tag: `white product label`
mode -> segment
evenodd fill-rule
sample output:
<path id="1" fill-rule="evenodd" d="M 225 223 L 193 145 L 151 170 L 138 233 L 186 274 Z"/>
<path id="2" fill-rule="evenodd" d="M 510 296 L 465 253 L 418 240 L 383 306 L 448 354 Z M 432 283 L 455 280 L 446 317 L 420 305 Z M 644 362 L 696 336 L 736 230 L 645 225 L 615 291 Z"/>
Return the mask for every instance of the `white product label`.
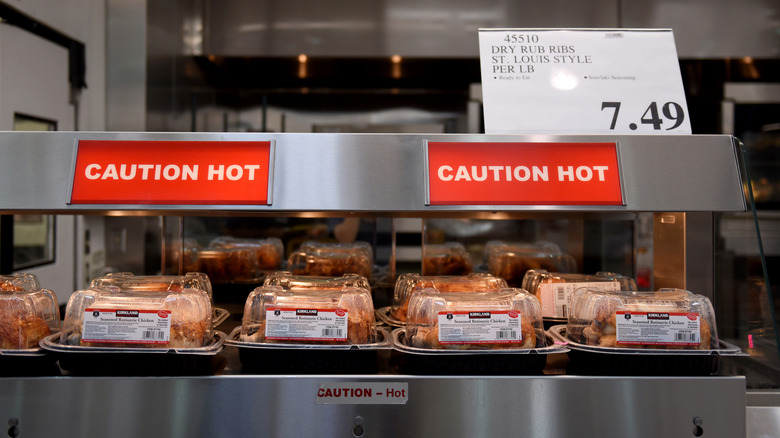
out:
<path id="1" fill-rule="evenodd" d="M 469 344 L 492 343 L 518 343 L 522 342 L 521 325 L 521 314 L 516 311 L 461 311 L 457 312 L 439 312 L 438 319 L 439 341 L 443 344 Z"/>
<path id="2" fill-rule="evenodd" d="M 269 307 L 266 312 L 265 338 L 271 340 L 297 340 L 320 341 L 346 341 L 348 332 L 348 311 L 344 309 L 315 309 L 281 308 Z"/>
<path id="3" fill-rule="evenodd" d="M 663 345 L 686 346 L 697 346 L 701 343 L 700 334 L 700 316 L 696 313 L 672 312 L 651 312 L 619 311 L 616 314 L 617 343 L 623 345 Z"/>
<path id="4" fill-rule="evenodd" d="M 588 288 L 604 292 L 609 291 L 616 291 L 620 290 L 620 283 L 616 281 L 607 281 L 603 282 L 581 282 L 559 283 L 544 283 L 540 285 L 539 290 L 543 317 L 568 318 L 571 301 L 571 296 L 577 289 L 584 288 Z"/>
<path id="5" fill-rule="evenodd" d="M 122 309 L 87 308 L 84 312 L 82 331 L 82 341 L 92 343 L 122 343 L 145 344 L 166 344 L 170 341 L 171 311 L 165 310 L 144 310 Z"/>

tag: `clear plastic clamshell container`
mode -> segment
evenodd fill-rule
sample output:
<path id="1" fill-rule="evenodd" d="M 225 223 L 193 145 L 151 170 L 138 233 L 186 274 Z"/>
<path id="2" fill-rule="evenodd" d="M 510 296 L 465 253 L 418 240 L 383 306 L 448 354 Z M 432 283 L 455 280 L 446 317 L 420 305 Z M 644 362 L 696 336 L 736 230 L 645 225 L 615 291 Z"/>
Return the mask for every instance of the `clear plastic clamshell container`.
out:
<path id="1" fill-rule="evenodd" d="M 246 300 L 242 325 L 233 331 L 226 342 L 230 346 L 238 348 L 243 371 L 264 374 L 293 373 L 360 374 L 377 372 L 377 356 L 379 351 L 390 349 L 389 333 L 376 325 L 370 289 L 365 278 L 354 274 L 331 278 L 298 276 L 287 272 L 273 274 L 266 280 L 267 284 L 254 290 Z"/>
<path id="2" fill-rule="evenodd" d="M 132 287 L 123 289 L 115 285 L 77 291 L 72 294 L 67 305 L 62 331 L 59 337 L 59 345 L 85 347 L 92 349 L 109 348 L 128 349 L 181 349 L 202 348 L 213 342 L 212 305 L 207 292 L 199 288 L 186 288 L 175 291 L 136 290 Z"/>
<path id="3" fill-rule="evenodd" d="M 197 251 L 195 267 L 199 272 L 204 272 L 214 283 L 249 282 L 257 282 L 262 278 L 263 274 L 252 251 L 245 248 L 210 248 Z"/>
<path id="4" fill-rule="evenodd" d="M 328 276 L 333 277 L 351 273 L 358 274 L 370 279 L 373 268 L 373 251 L 371 245 L 366 242 L 337 243 L 309 241 L 304 243 L 288 257 L 287 269 L 297 275 Z"/>
<path id="5" fill-rule="evenodd" d="M 0 275 L 0 354 L 6 355 L 26 353 L 18 350 L 39 350 L 39 341 L 60 329 L 60 317 L 58 301 L 53 291 L 40 288 L 36 275 L 28 273 L 19 273 L 10 275 Z"/>
<path id="6" fill-rule="evenodd" d="M 284 247 L 282 241 L 277 238 L 254 239 L 246 238 L 237 238 L 226 236 L 221 236 L 211 241 L 209 245 L 209 249 L 225 249 L 232 250 L 243 249 L 248 250 L 252 253 L 258 269 L 265 271 L 270 271 L 279 269 L 282 265 L 284 252 Z"/>
<path id="7" fill-rule="evenodd" d="M 405 335 L 407 346 L 426 349 L 479 350 L 506 349 L 531 349 L 545 347 L 546 341 L 539 304 L 535 297 L 522 289 L 512 288 L 505 288 L 495 292 L 470 292 L 462 293 L 440 292 L 435 289 L 426 289 L 415 293 L 411 298 Z"/>
<path id="8" fill-rule="evenodd" d="M 536 296 L 540 302 L 543 319 L 558 320 L 565 323 L 569 315 L 571 307 L 571 297 L 575 291 L 581 288 L 588 288 L 603 291 L 633 291 L 637 290 L 636 282 L 631 278 L 619 274 L 607 272 L 598 272 L 594 274 L 564 273 L 550 272 L 544 269 L 531 269 L 526 272 L 522 284 L 523 288 Z"/>
<path id="9" fill-rule="evenodd" d="M 304 344 L 333 345 L 331 344 L 351 345 L 372 343 L 375 338 L 376 327 L 373 304 L 370 292 L 360 288 L 349 287 L 338 290 L 318 289 L 294 290 L 286 290 L 279 286 L 262 286 L 254 290 L 247 299 L 245 306 L 239 341 L 259 343 Z"/>
<path id="10" fill-rule="evenodd" d="M 113 286 L 128 292 L 178 292 L 188 289 L 199 289 L 206 292 L 212 305 L 214 304 L 212 286 L 208 276 L 204 273 L 198 272 L 188 272 L 182 276 L 172 275 L 143 275 L 137 276 L 129 272 L 121 272 L 119 273 L 110 273 L 92 280 L 89 288 L 105 288 Z M 230 315 L 226 309 L 213 307 L 212 325 L 215 326 L 223 322 Z"/>
<path id="11" fill-rule="evenodd" d="M 206 248 L 201 247 L 194 239 L 185 239 L 182 245 L 174 245 L 166 252 L 172 261 L 173 266 L 180 266 L 184 272 L 203 272 L 215 283 L 238 283 L 257 282 L 261 281 L 266 272 L 282 268 L 284 249 L 281 240 L 277 238 L 257 239 L 244 239 L 222 236 L 212 240 Z"/>
<path id="12" fill-rule="evenodd" d="M 494 292 L 507 287 L 506 281 L 486 273 L 474 273 L 466 275 L 452 275 L 428 276 L 415 273 L 401 274 L 396 281 L 392 301 L 390 307 L 379 309 L 378 314 L 381 320 L 392 326 L 405 326 L 407 319 L 410 299 L 414 292 L 430 288 L 436 289 L 440 292 Z"/>
<path id="13" fill-rule="evenodd" d="M 322 276 L 299 275 L 293 274 L 288 271 L 278 271 L 268 275 L 263 284 L 265 286 L 279 286 L 286 290 L 341 290 L 347 288 L 358 288 L 366 290 L 370 293 L 371 287 L 367 278 L 361 275 L 348 273 L 341 276 L 332 277 Z"/>
<path id="14" fill-rule="evenodd" d="M 473 272 L 473 265 L 469 254 L 461 243 L 457 242 L 449 242 L 442 244 L 425 244 L 423 248 L 423 252 L 422 275 L 467 275 Z"/>
<path id="15" fill-rule="evenodd" d="M 583 345 L 608 349 L 657 349 L 680 350 L 706 350 L 719 348 L 714 310 L 710 301 L 706 297 L 681 289 L 661 289 L 657 291 L 603 291 L 590 288 L 584 288 L 576 291 L 572 297 L 571 308 L 566 331 L 569 340 Z"/>
<path id="16" fill-rule="evenodd" d="M 178 272 L 179 268 L 183 272 L 195 272 L 199 271 L 197 258 L 198 252 L 202 249 L 195 239 L 190 238 L 186 238 L 181 241 L 175 241 L 165 245 L 165 256 L 168 261 L 167 265 Z"/>
<path id="17" fill-rule="evenodd" d="M 487 262 L 487 271 L 493 275 L 504 278 L 511 287 L 522 287 L 525 274 L 529 269 L 543 269 L 550 272 L 576 272 L 576 262 L 572 256 L 561 252 L 557 245 L 545 242 L 532 243 L 516 242 L 507 242 L 495 240 L 487 242 L 485 250 L 485 258 Z"/>

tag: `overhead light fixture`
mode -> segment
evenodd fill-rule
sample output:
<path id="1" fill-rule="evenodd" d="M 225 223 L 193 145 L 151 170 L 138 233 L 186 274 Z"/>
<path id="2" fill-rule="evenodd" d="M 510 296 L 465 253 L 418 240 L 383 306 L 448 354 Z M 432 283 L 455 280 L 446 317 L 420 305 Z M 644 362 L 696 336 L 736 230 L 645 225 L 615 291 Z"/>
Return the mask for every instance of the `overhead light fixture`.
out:
<path id="1" fill-rule="evenodd" d="M 397 54 L 391 55 L 392 72 L 391 74 L 392 78 L 397 79 L 401 78 L 402 74 L 401 69 L 401 65 L 402 57 Z"/>
<path id="2" fill-rule="evenodd" d="M 298 55 L 298 77 L 302 79 L 307 77 L 307 66 L 308 58 L 306 54 L 302 54 Z"/>

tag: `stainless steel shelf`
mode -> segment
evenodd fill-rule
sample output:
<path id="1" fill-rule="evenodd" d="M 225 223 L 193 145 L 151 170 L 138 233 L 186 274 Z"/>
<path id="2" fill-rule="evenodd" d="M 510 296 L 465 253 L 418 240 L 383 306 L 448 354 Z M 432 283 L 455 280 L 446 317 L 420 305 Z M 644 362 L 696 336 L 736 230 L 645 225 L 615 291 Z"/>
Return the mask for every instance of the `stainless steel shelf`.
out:
<path id="1" fill-rule="evenodd" d="M 425 377 L 404 375 L 378 376 L 246 376 L 238 376 L 182 377 L 90 378 L 71 377 L 0 379 L 0 409 L 6 421 L 16 422 L 21 437 L 45 436 L 70 437 L 185 437 L 246 436 L 288 437 L 296 436 L 357 437 L 492 437 L 527 436 L 542 437 L 597 436 L 602 438 L 645 437 L 649 438 L 698 436 L 731 438 L 745 436 L 745 382 L 743 377 L 709 377 L 693 378 L 544 376 L 522 377 Z M 384 402 L 368 405 L 364 399 L 342 400 L 317 398 L 323 388 L 358 387 L 380 388 L 383 384 L 406 392 Z M 695 435 L 697 426 L 703 435 Z"/>

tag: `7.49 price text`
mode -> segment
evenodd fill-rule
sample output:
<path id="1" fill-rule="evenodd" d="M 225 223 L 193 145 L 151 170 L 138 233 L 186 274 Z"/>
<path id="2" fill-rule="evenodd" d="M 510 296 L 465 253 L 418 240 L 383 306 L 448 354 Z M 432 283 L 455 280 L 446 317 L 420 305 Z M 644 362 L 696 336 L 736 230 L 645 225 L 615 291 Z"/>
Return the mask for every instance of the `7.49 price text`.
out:
<path id="1" fill-rule="evenodd" d="M 681 105 L 675 102 L 667 102 L 661 105 L 661 112 L 663 119 L 659 115 L 659 110 L 657 102 L 651 102 L 639 119 L 640 124 L 651 125 L 653 130 L 661 130 L 666 120 L 674 124 L 666 129 L 667 131 L 672 130 L 678 127 L 684 122 L 685 116 L 684 111 Z M 617 125 L 621 106 L 621 102 L 601 102 L 601 112 L 608 108 L 613 110 L 611 122 L 609 130 L 614 130 Z M 635 122 L 631 122 L 628 126 L 630 130 L 637 130 L 639 126 Z"/>

